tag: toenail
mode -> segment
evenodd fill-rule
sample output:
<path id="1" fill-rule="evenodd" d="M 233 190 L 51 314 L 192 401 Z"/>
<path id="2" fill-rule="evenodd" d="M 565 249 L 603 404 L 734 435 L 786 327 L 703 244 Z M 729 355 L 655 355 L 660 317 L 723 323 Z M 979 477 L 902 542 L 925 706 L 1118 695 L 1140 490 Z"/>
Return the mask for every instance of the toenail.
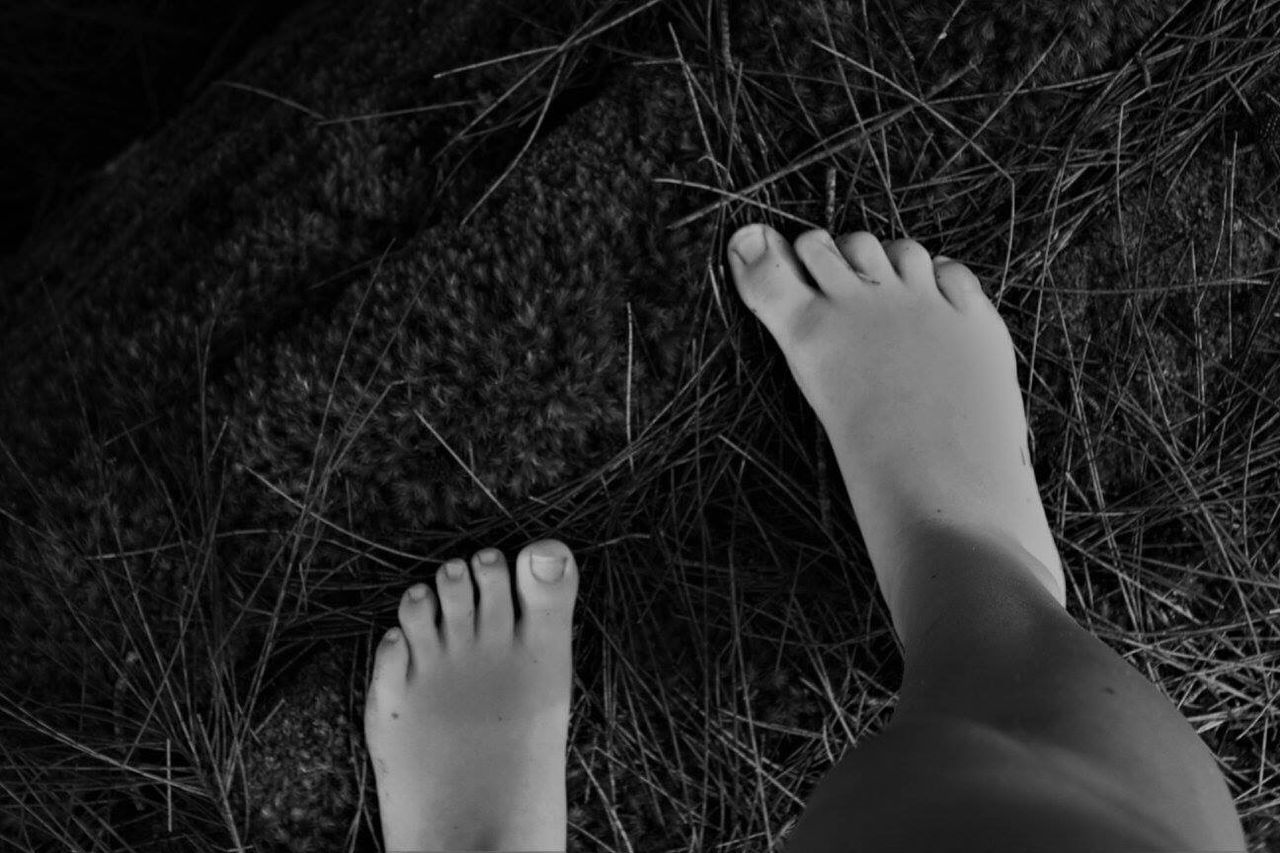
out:
<path id="1" fill-rule="evenodd" d="M 479 553 L 478 558 L 481 563 L 487 565 L 495 563 L 500 553 L 494 549 L 485 549 Z"/>
<path id="2" fill-rule="evenodd" d="M 450 579 L 455 580 L 462 578 L 465 568 L 461 563 L 455 562 L 451 562 L 446 565 L 446 574 Z"/>
<path id="3" fill-rule="evenodd" d="M 531 559 L 531 567 L 534 574 L 540 581 L 551 583 L 557 581 L 563 576 L 566 564 L 565 557 L 551 557 L 534 554 Z"/>
<path id="4" fill-rule="evenodd" d="M 409 588 L 409 596 L 412 601 L 421 601 L 425 596 L 426 592 L 426 588 L 425 584 L 416 584 Z"/>
<path id="5" fill-rule="evenodd" d="M 390 643 L 396 642 L 400 636 L 400 630 L 397 628 L 391 628 L 386 633 L 384 637 L 384 641 Z"/>
<path id="6" fill-rule="evenodd" d="M 732 245 L 732 249 L 745 264 L 752 264 L 759 260 L 766 252 L 767 246 L 763 231 L 763 226 L 755 225 L 743 230 Z"/>

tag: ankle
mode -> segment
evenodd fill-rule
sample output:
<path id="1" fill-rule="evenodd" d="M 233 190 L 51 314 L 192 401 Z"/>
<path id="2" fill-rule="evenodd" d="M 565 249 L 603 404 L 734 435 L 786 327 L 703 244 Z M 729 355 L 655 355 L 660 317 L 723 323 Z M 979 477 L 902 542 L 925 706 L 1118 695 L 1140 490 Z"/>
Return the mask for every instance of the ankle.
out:
<path id="1" fill-rule="evenodd" d="M 978 619 L 985 602 L 1012 595 L 1050 600 L 1057 609 L 1063 606 L 1053 573 L 1009 532 L 1001 528 L 922 521 L 905 527 L 900 531 L 901 543 L 895 552 L 899 555 L 898 565 L 884 567 L 882 590 L 897 632 L 906 646 L 909 637 L 922 638 L 936 622 L 940 613 L 957 610 L 971 613 Z"/>

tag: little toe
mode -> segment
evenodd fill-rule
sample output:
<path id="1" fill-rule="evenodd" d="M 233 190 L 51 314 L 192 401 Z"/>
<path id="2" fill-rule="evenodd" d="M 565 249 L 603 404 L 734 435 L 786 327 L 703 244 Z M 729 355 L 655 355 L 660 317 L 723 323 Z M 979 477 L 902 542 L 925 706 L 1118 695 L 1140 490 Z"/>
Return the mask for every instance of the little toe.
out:
<path id="1" fill-rule="evenodd" d="M 804 280 L 800 265 L 782 236 L 766 225 L 752 224 L 739 229 L 730 239 L 728 253 L 734 282 L 744 303 L 765 325 L 777 340 L 785 340 L 792 318 L 818 296 Z"/>
<path id="2" fill-rule="evenodd" d="M 435 598 L 426 583 L 418 583 L 408 588 L 401 597 L 398 614 L 400 625 L 410 648 L 412 658 L 420 663 L 439 649 L 439 633 L 435 625 L 435 617 L 436 611 Z"/>
<path id="3" fill-rule="evenodd" d="M 376 648 L 369 689 L 366 696 L 365 717 L 369 721 L 387 713 L 389 708 L 395 706 L 403 694 L 406 684 L 410 655 L 408 646 L 400 628 L 391 628 L 386 632 Z"/>
<path id="4" fill-rule="evenodd" d="M 875 284 L 892 284 L 897 282 L 897 273 L 881 242 L 875 235 L 865 231 L 857 231 L 843 236 L 836 242 L 842 254 L 852 269 L 864 279 Z"/>
<path id="5" fill-rule="evenodd" d="M 504 555 L 496 548 L 487 548 L 476 553 L 472 559 L 472 567 L 479 593 L 476 632 L 477 642 L 510 643 L 513 637 L 514 623 L 514 609 L 508 568 Z"/>
<path id="6" fill-rule="evenodd" d="M 962 311 L 970 310 L 975 306 L 986 300 L 986 296 L 976 275 L 964 264 L 953 260 L 940 254 L 933 259 L 935 281 L 938 288 L 955 308 Z"/>
<path id="7" fill-rule="evenodd" d="M 437 571 L 436 587 L 441 609 L 442 635 L 448 647 L 467 647 L 475 640 L 475 615 L 474 590 L 466 562 L 460 559 L 452 559 L 441 565 Z M 449 576 L 451 571 L 457 573 L 456 577 Z"/>
<path id="8" fill-rule="evenodd" d="M 517 557 L 516 586 L 522 609 L 521 632 L 523 637 L 544 636 L 549 632 L 564 632 L 571 623 L 577 595 L 579 578 L 575 559 L 570 548 L 557 539 L 547 539 L 527 545 Z"/>
<path id="9" fill-rule="evenodd" d="M 884 251 L 901 280 L 908 288 L 921 292 L 937 294 L 933 261 L 927 250 L 918 242 L 906 238 L 894 240 L 884 244 Z"/>

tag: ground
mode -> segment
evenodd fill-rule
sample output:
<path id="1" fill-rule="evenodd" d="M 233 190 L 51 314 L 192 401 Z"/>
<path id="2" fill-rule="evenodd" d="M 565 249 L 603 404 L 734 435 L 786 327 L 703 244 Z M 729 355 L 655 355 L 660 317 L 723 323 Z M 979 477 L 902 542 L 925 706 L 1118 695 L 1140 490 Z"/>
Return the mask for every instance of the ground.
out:
<path id="1" fill-rule="evenodd" d="M 208 832 L 242 832 L 273 849 L 336 849 L 373 796 L 358 728 L 366 640 L 390 624 L 399 592 L 445 559 L 494 543 L 511 553 L 558 522 L 539 513 L 556 490 L 581 479 L 602 492 L 569 495 L 563 535 L 584 558 L 585 598 L 595 578 L 623 577 L 633 649 L 654 679 L 645 689 L 695 711 L 710 696 L 722 740 L 744 713 L 766 727 L 717 759 L 717 779 L 781 776 L 798 792 L 826 761 L 833 709 L 822 670 L 782 664 L 781 644 L 815 629 L 848 685 L 858 733 L 892 709 L 893 641 L 866 575 L 821 444 L 775 354 L 724 290 L 723 239 L 739 224 L 763 217 L 792 237 L 811 226 L 900 232 L 971 263 L 994 295 L 1030 366 L 1034 453 L 1047 504 L 1082 550 L 1062 555 L 1094 604 L 1081 615 L 1122 646 L 1143 632 L 1236 620 L 1221 610 L 1236 595 L 1214 533 L 1251 538 L 1247 520 L 1217 501 L 1208 444 L 1244 456 L 1227 397 L 1252 353 L 1276 250 L 1262 162 L 1249 150 L 1232 159 L 1200 116 L 1234 116 L 1244 108 L 1224 83 L 1210 109 L 1166 109 L 1163 133 L 1153 130 L 1159 101 L 1125 53 L 1141 42 L 1136 21 L 1084 19 L 1044 62 L 1043 75 L 1114 73 L 1150 133 L 1131 132 L 1125 158 L 1169 157 L 1148 175 L 1126 169 L 1118 208 L 1108 167 L 1116 109 L 1081 110 L 1105 85 L 1015 99 L 978 135 L 971 104 L 912 110 L 840 157 L 781 173 L 873 113 L 911 106 L 899 90 L 834 59 L 815 39 L 885 73 L 931 45 L 926 14 L 903 47 L 885 37 L 868 58 L 851 3 L 810 4 L 785 20 L 751 3 L 692 67 L 627 61 L 698 44 L 696 17 L 640 15 L 559 57 L 545 52 L 438 77 L 437 72 L 562 42 L 576 20 L 572 4 L 517 4 L 540 28 L 481 3 L 320 5 L 291 20 L 165 128 L 102 174 L 80 204 L 5 266 L 0 343 L 0 571 L 39 566 L 12 589 L 12 628 L 0 632 L 14 687 L 73 704 L 86 696 L 134 721 L 170 690 L 207 704 L 222 684 L 202 656 L 166 689 L 140 624 L 172 637 L 188 595 L 224 647 L 193 637 L 190 654 L 213 655 L 248 703 L 256 663 L 275 646 L 245 734 L 230 717 L 204 720 L 228 739 L 176 744 L 181 764 L 239 756 L 247 784 L 227 783 L 228 812 Z M 586 696 L 571 738 L 588 761 L 635 748 L 630 762 L 570 763 L 571 823 L 584 840 L 617 832 L 677 843 L 706 777 L 655 793 L 654 776 L 614 774 L 658 760 L 644 745 L 656 739 L 689 770 L 705 722 L 672 729 L 667 705 L 615 703 L 603 673 L 618 672 L 605 624 L 586 621 L 577 640 Z M 1006 23 L 959 17 L 919 84 L 922 92 L 980 56 L 957 92 L 1000 91 L 1049 45 L 1052 20 L 1003 53 L 993 47 Z M 1200 700 L 1203 731 L 1233 756 L 1238 786 L 1260 770 L 1246 728 L 1221 710 L 1250 692 L 1248 639 L 1218 651 L 1241 677 Z M 1028 127 L 1061 134 L 1062 115 L 1098 134 L 1056 219 L 1046 213 L 1058 148 L 1031 146 Z M 1191 653 L 1142 647 L 1142 664 L 1188 694 L 1210 689 L 1178 662 Z M 166 700 L 135 760 L 165 765 L 163 732 L 181 733 L 185 716 Z M 739 502 L 755 476 L 776 493 L 778 477 L 800 476 L 757 525 Z M 743 479 L 692 490 L 685 483 L 726 474 L 681 469 L 707 455 L 706 434 Z M 982 156 L 1000 151 L 1019 188 L 1011 274 L 1004 276 L 1010 186 Z M 1265 103 L 1261 63 L 1243 59 L 1233 85 L 1255 105 Z M 124 622 L 109 602 L 132 588 L 142 621 Z M 182 814 L 200 814 L 211 798 L 178 791 Z M 741 667 L 718 668 L 729 643 L 742 643 Z M 1176 60 L 1154 58 L 1155 80 L 1172 79 Z M 681 397 L 701 366 L 704 400 Z M 597 800 L 603 772 L 617 825 Z M 274 613 L 291 626 L 283 638 L 266 634 Z M 101 552 L 141 552 L 125 561 L 85 559 Z M 1167 512 L 1196 497 L 1209 512 Z M 631 46 L 630 57 L 598 46 L 612 38 Z M 59 531 L 51 542 L 11 519 Z M 750 815 L 725 820 L 765 836 Z M 1178 472 L 1198 463 L 1191 496 Z M 1179 133 L 1205 144 L 1175 151 Z M 532 81 L 501 97 L 544 59 Z M 690 600 L 718 605 L 698 618 Z M 799 597 L 779 615 L 778 595 Z"/>

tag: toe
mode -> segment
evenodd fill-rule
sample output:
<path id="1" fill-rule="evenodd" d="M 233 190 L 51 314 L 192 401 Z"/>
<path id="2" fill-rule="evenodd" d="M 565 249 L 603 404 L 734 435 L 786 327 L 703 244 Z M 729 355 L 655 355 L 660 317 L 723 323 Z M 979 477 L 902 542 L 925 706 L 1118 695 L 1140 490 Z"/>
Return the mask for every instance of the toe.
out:
<path id="1" fill-rule="evenodd" d="M 487 548 L 476 553 L 472 559 L 472 567 L 479 593 L 476 633 L 477 642 L 510 643 L 513 637 L 514 621 L 514 611 L 508 567 L 505 558 L 500 551 L 494 548 Z"/>
<path id="2" fill-rule="evenodd" d="M 933 261 L 927 250 L 918 242 L 908 239 L 897 239 L 884 244 L 885 255 L 890 261 L 898 276 L 908 288 L 921 292 L 937 294 Z"/>
<path id="3" fill-rule="evenodd" d="M 940 255 L 933 259 L 936 282 L 938 288 L 955 308 L 962 311 L 969 310 L 986 298 L 978 278 L 966 265 Z"/>
<path id="4" fill-rule="evenodd" d="M 455 648 L 469 646 L 475 639 L 475 617 L 474 590 L 466 562 L 460 559 L 453 559 L 441 565 L 437 572 L 436 587 L 441 609 L 442 633 L 446 646 Z M 450 569 L 458 572 L 458 578 L 450 577 Z"/>
<path id="5" fill-rule="evenodd" d="M 396 706 L 405 688 L 410 653 L 400 628 L 391 628 L 384 635 L 376 650 L 365 708 L 366 734 L 370 738 L 368 727 L 389 713 L 389 709 Z"/>
<path id="6" fill-rule="evenodd" d="M 521 634 L 526 637 L 542 635 L 546 632 L 563 632 L 571 623 L 577 595 L 579 577 L 575 559 L 570 548 L 557 539 L 547 539 L 527 545 L 517 556 L 516 585 L 522 609 Z M 563 561 L 563 572 L 556 577 L 557 561 Z"/>
<path id="7" fill-rule="evenodd" d="M 852 269 L 864 279 L 876 284 L 889 284 L 897 282 L 897 274 L 880 240 L 868 231 L 857 231 L 841 237 L 837 243 L 842 254 Z"/>
<path id="8" fill-rule="evenodd" d="M 795 241 L 795 251 L 824 295 L 833 296 L 862 290 L 866 284 L 855 271 L 828 231 L 824 229 L 814 229 L 801 234 Z"/>
<path id="9" fill-rule="evenodd" d="M 416 662 L 420 663 L 439 650 L 439 634 L 435 624 L 435 598 L 426 583 L 419 583 L 407 588 L 400 601 L 398 614 L 400 625 L 408 643 L 412 659 Z"/>
<path id="10" fill-rule="evenodd" d="M 794 256 L 786 242 L 777 232 L 765 225 L 753 224 L 737 230 L 730 240 L 728 253 L 733 279 L 743 302 L 766 326 L 777 340 L 785 340 L 790 320 L 816 297 L 815 291 L 805 282 L 799 261 Z M 743 260 L 753 257 L 752 246 L 762 248 L 762 252 L 753 260 Z"/>

